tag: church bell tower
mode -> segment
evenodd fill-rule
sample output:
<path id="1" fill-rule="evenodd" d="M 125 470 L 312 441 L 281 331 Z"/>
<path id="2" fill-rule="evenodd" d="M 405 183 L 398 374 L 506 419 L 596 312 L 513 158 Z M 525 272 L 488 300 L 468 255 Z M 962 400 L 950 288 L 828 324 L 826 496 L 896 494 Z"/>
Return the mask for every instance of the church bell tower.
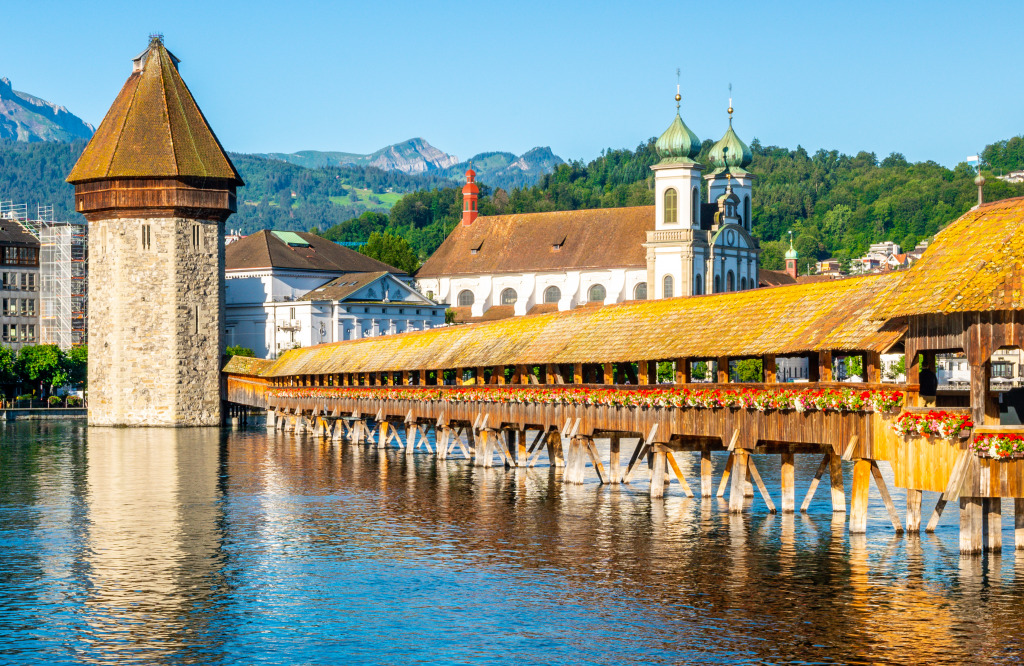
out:
<path id="1" fill-rule="evenodd" d="M 221 421 L 220 371 L 224 323 L 224 222 L 236 209 L 236 188 L 244 184 L 179 74 L 178 59 L 165 48 L 161 36 L 152 36 L 147 49 L 133 61 L 133 71 L 66 181 L 75 186 L 75 208 L 89 221 L 89 424 L 101 426 L 218 426 Z"/>

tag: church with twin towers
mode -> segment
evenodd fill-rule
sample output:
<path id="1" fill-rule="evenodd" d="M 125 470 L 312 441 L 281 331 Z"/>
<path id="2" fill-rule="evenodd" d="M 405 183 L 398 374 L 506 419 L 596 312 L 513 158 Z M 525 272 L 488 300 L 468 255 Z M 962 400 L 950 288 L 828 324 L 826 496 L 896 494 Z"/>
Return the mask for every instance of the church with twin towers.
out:
<path id="1" fill-rule="evenodd" d="M 477 215 L 478 188 L 473 170 L 467 171 L 462 221 L 415 275 L 421 292 L 438 301 L 453 304 L 458 321 L 477 321 L 634 300 L 693 296 L 753 289 L 759 286 L 759 244 L 752 234 L 752 203 L 754 175 L 747 170 L 752 160 L 751 150 L 734 131 L 731 99 L 728 109 L 728 126 L 722 138 L 711 147 L 706 165 L 697 162 L 703 144 L 680 116 L 680 94 L 676 93 L 676 115 L 654 144 L 659 161 L 652 166 L 655 205 L 489 216 Z"/>

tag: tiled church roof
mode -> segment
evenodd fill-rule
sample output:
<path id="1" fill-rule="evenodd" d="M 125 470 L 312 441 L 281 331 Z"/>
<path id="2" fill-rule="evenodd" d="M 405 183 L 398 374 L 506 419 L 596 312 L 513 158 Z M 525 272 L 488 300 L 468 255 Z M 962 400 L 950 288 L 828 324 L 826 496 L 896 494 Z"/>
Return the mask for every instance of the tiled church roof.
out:
<path id="1" fill-rule="evenodd" d="M 225 270 L 281 268 L 303 270 L 368 273 L 384 271 L 403 276 L 403 271 L 321 237 L 300 231 L 295 234 L 305 245 L 288 244 L 276 233 L 264 230 L 245 237 L 228 245 L 225 250 Z"/>
<path id="2" fill-rule="evenodd" d="M 220 144 L 178 72 L 176 59 L 158 38 L 152 40 L 147 50 L 137 61 L 140 65 L 132 73 L 67 179 L 70 183 L 123 178 L 162 178 L 187 177 L 221 179 L 240 185 L 244 183 Z"/>
<path id="3" fill-rule="evenodd" d="M 646 250 L 643 246 L 647 239 L 647 232 L 655 228 L 655 206 L 638 207 L 608 208 L 478 217 L 471 225 L 459 225 L 417 272 L 418 278 L 431 278 L 439 276 L 575 270 L 589 268 L 646 268 Z"/>

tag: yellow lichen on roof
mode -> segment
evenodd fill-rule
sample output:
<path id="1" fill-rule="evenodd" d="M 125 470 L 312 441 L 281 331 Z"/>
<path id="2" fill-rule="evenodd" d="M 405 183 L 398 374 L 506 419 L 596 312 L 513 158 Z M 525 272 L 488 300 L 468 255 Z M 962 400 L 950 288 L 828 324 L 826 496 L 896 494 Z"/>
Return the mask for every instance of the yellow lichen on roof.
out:
<path id="1" fill-rule="evenodd" d="M 939 233 L 918 262 L 902 274 L 901 283 L 890 301 L 879 304 L 876 316 L 881 319 L 924 314 L 941 314 L 1023 309 L 1022 280 L 1024 253 L 1024 198 L 1015 198 L 984 205 L 968 212 Z"/>
<path id="2" fill-rule="evenodd" d="M 843 280 L 712 295 L 625 303 L 359 340 L 328 344 L 285 352 L 264 375 L 273 376 L 461 368 L 519 364 L 628 362 L 682 357 L 701 358 L 756 356 L 830 350 L 835 351 L 886 350 L 900 339 L 902 331 L 880 331 L 871 306 L 875 299 L 889 297 L 900 276 L 889 274 Z"/>
<path id="3" fill-rule="evenodd" d="M 250 357 L 246 357 L 234 355 L 228 361 L 225 365 L 222 371 L 227 374 L 250 375 L 248 376 L 260 375 L 271 367 L 274 362 L 270 360 Z"/>

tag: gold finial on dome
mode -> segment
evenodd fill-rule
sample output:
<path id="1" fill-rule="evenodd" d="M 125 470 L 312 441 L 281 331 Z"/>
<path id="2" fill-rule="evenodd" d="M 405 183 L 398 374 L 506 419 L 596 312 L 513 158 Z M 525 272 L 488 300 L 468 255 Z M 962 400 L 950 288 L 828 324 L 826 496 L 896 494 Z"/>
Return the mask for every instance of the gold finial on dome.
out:
<path id="1" fill-rule="evenodd" d="M 730 94 L 729 99 L 729 104 L 727 110 L 731 120 L 734 111 L 732 103 L 732 94 L 731 96 L 732 89 L 732 85 L 733 84 L 729 83 L 729 90 Z"/>
<path id="2" fill-rule="evenodd" d="M 677 80 L 677 90 L 675 96 L 675 100 L 677 103 L 677 113 L 680 107 L 681 96 L 680 91 L 680 76 L 681 72 L 678 66 L 676 70 Z"/>

